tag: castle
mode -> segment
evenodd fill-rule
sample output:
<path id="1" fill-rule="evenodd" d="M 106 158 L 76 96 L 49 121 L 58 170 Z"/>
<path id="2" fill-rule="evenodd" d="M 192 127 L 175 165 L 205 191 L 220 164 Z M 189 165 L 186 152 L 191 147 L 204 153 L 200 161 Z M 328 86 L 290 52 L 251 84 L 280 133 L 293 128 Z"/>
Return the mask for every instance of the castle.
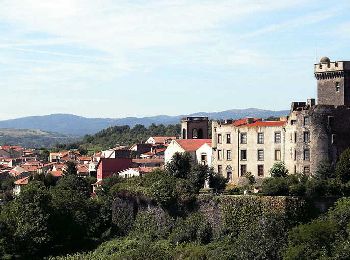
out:
<path id="1" fill-rule="evenodd" d="M 350 61 L 341 61 L 331 62 L 329 58 L 323 57 L 320 62 L 314 65 L 314 74 L 317 81 L 317 102 L 312 98 L 304 102 L 293 102 L 288 116 L 277 121 L 267 121 L 257 118 L 249 118 L 237 120 L 213 121 L 212 126 L 212 165 L 216 171 L 234 182 L 240 177 L 249 172 L 256 177 L 269 177 L 269 170 L 277 161 L 283 161 L 290 173 L 299 173 L 312 174 L 316 172 L 319 165 L 323 162 L 335 163 L 343 151 L 350 146 Z M 191 121 L 191 117 L 182 122 L 182 139 L 201 138 L 207 138 L 207 134 L 204 121 L 199 119 Z M 200 123 L 201 131 L 197 130 Z"/>

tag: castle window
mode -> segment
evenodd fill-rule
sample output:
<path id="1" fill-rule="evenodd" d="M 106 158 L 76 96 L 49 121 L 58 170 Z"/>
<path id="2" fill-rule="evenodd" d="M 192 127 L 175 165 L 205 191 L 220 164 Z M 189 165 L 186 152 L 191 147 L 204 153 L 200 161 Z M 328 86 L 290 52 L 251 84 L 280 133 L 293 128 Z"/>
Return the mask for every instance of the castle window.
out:
<path id="1" fill-rule="evenodd" d="M 298 160 L 297 159 L 297 151 L 298 150 L 294 149 L 294 161 Z"/>
<path id="2" fill-rule="evenodd" d="M 222 165 L 218 165 L 218 173 L 221 174 L 222 172 Z"/>
<path id="3" fill-rule="evenodd" d="M 328 116 L 328 127 L 331 128 L 333 127 L 334 123 L 334 117 L 332 116 Z"/>
<path id="4" fill-rule="evenodd" d="M 232 160 L 232 156 L 230 155 L 232 155 L 231 150 L 227 150 L 227 160 Z"/>
<path id="5" fill-rule="evenodd" d="M 242 160 L 247 160 L 247 150 L 241 150 L 240 156 L 241 154 L 241 160 L 244 161 Z"/>
<path id="6" fill-rule="evenodd" d="M 229 144 L 231 143 L 231 136 L 232 135 L 228 134 L 226 136 L 226 143 Z"/>
<path id="7" fill-rule="evenodd" d="M 302 134 L 304 134 L 304 142 L 306 143 L 310 142 L 310 133 L 307 131 L 306 131 Z"/>
<path id="8" fill-rule="evenodd" d="M 221 144 L 222 142 L 222 135 L 220 134 L 218 134 L 218 143 Z"/>
<path id="9" fill-rule="evenodd" d="M 331 143 L 334 144 L 336 143 L 336 134 L 332 134 L 331 139 Z"/>
<path id="10" fill-rule="evenodd" d="M 306 116 L 304 118 L 304 126 L 309 125 L 309 118 L 310 117 Z"/>
<path id="11" fill-rule="evenodd" d="M 222 160 L 222 150 L 218 150 L 217 152 L 217 156 L 218 160 Z"/>
<path id="12" fill-rule="evenodd" d="M 296 144 L 297 140 L 297 132 L 294 132 L 294 141 Z"/>
<path id="13" fill-rule="evenodd" d="M 310 150 L 308 149 L 304 149 L 304 159 L 305 161 L 309 161 L 310 159 Z"/>
<path id="14" fill-rule="evenodd" d="M 340 90 L 340 86 L 339 82 L 336 82 L 336 92 L 339 92 Z"/>
<path id="15" fill-rule="evenodd" d="M 296 124 L 296 120 L 291 120 L 291 125 L 295 125 Z"/>
<path id="16" fill-rule="evenodd" d="M 240 135 L 240 143 L 243 144 L 247 144 L 247 133 L 246 132 L 242 132 Z"/>
<path id="17" fill-rule="evenodd" d="M 196 128 L 195 127 L 192 131 L 192 137 L 193 139 L 197 139 L 198 137 L 198 132 Z"/>
<path id="18" fill-rule="evenodd" d="M 258 165 L 258 175 L 259 177 L 263 177 L 264 175 L 264 165 Z"/>
<path id="19" fill-rule="evenodd" d="M 281 143 L 281 132 L 279 131 L 280 132 L 275 132 L 274 137 L 274 142 L 277 143 Z"/>
<path id="20" fill-rule="evenodd" d="M 263 144 L 264 142 L 264 133 L 258 133 L 257 139 L 257 143 L 259 144 Z"/>
<path id="21" fill-rule="evenodd" d="M 244 176 L 247 172 L 247 165 L 240 165 L 240 170 L 241 176 Z"/>
<path id="22" fill-rule="evenodd" d="M 310 166 L 304 166 L 304 174 L 309 174 L 310 172 Z"/>
<path id="23" fill-rule="evenodd" d="M 281 150 L 277 149 L 275 151 L 275 159 L 276 161 L 280 161 L 281 159 Z"/>
<path id="24" fill-rule="evenodd" d="M 264 150 L 260 149 L 257 151 L 257 157 L 258 161 L 263 161 L 264 159 Z"/>

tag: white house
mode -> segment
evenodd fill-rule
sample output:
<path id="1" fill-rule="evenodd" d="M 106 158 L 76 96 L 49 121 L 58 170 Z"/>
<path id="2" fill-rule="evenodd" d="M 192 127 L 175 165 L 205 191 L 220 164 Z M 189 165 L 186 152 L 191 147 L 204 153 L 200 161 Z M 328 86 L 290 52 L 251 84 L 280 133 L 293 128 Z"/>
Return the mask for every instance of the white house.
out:
<path id="1" fill-rule="evenodd" d="M 175 140 L 171 141 L 171 142 L 165 151 L 165 163 L 167 163 L 171 160 L 173 155 L 176 153 L 183 153 L 187 152 L 191 154 L 192 157 L 197 163 L 211 165 L 212 159 L 211 139 L 183 139 L 179 140 Z"/>

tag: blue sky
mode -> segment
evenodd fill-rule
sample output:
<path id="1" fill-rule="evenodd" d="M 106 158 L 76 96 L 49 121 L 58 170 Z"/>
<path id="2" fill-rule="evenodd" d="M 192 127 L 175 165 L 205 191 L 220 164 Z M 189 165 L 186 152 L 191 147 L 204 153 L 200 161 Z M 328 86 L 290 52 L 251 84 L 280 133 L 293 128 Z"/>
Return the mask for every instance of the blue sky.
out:
<path id="1" fill-rule="evenodd" d="M 31 0 L 0 0 L 0 119 L 56 113 L 70 113 L 90 117 L 110 117 L 145 116 L 163 114 L 175 115 L 203 111 L 219 111 L 228 109 L 254 107 L 277 110 L 289 108 L 291 101 L 302 101 L 309 97 L 316 97 L 316 84 L 313 74 L 313 64 L 322 56 L 327 55 L 333 60 L 350 60 L 349 47 L 350 34 L 349 1 L 277 0 L 273 1 L 263 0 L 183 0 L 171 1 L 67 0 L 53 1 Z"/>

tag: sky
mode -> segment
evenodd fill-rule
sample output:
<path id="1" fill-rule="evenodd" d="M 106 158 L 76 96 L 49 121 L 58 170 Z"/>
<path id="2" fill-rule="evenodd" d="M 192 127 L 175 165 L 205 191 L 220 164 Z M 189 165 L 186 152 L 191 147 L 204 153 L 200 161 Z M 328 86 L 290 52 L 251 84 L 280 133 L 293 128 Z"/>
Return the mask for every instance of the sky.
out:
<path id="1" fill-rule="evenodd" d="M 313 75 L 313 66 L 323 55 L 335 60 L 349 60 L 350 22 L 349 11 L 350 1 L 276 0 L 188 0 L 165 1 L 121 0 L 0 0 L 0 120 L 33 115 L 43 115 L 57 113 L 67 113 L 90 117 L 107 117 L 116 118 L 130 116 L 172 115 L 187 114 L 202 111 L 210 112 L 252 107 L 275 110 L 289 109 L 291 101 L 304 101 L 310 97 L 316 97 L 316 82 Z"/>

